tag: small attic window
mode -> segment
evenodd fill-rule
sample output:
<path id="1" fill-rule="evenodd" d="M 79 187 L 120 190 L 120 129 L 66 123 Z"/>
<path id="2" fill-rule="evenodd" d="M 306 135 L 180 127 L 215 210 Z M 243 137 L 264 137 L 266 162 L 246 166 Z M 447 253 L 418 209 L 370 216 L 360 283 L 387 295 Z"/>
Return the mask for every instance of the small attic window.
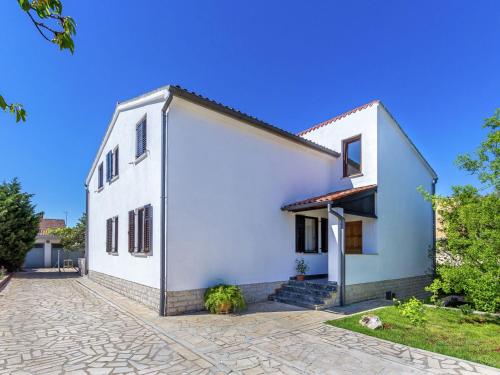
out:
<path id="1" fill-rule="evenodd" d="M 350 177 L 360 175 L 362 170 L 361 169 L 362 165 L 361 162 L 362 158 L 361 151 L 361 135 L 359 135 L 343 141 L 342 154 L 343 152 L 343 177 Z"/>

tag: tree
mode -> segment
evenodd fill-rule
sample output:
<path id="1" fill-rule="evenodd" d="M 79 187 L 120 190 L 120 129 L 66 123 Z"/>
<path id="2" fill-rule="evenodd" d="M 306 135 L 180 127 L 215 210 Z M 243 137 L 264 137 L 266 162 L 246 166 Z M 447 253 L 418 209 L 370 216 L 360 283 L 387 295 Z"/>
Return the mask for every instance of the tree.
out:
<path id="1" fill-rule="evenodd" d="M 64 250 L 81 250 L 85 249 L 86 221 L 86 215 L 87 214 L 83 213 L 78 222 L 74 227 L 56 228 L 49 230 L 49 233 L 54 235 L 58 237 Z"/>
<path id="2" fill-rule="evenodd" d="M 74 45 L 73 36 L 76 35 L 76 25 L 74 21 L 71 17 L 62 15 L 63 8 L 61 0 L 17 0 L 21 10 L 25 12 L 37 30 L 44 39 L 59 46 L 60 50 L 68 49 L 72 54 L 74 51 Z M 18 103 L 8 103 L 0 93 L 0 107 L 3 111 L 13 113 L 16 117 L 16 122 L 22 121 L 26 121 L 26 112 L 22 104 Z"/>
<path id="3" fill-rule="evenodd" d="M 42 213 L 35 213 L 35 206 L 31 203 L 32 194 L 25 193 L 21 191 L 21 186 L 16 178 L 11 182 L 5 182 L 0 185 L 0 268 L 3 267 L 10 271 L 17 271 L 22 265 L 27 253 L 33 246 L 38 231 L 39 223 Z"/>
<path id="4" fill-rule="evenodd" d="M 441 218 L 445 237 L 437 243 L 437 252 L 445 255 L 443 263 L 438 266 L 437 277 L 427 289 L 435 294 L 432 298 L 436 299 L 440 292 L 451 293 L 463 293 L 467 299 L 476 309 L 491 312 L 499 311 L 500 305 L 500 209 L 499 152 L 498 147 L 500 140 L 500 109 L 494 115 L 486 120 L 484 126 L 488 131 L 486 139 L 472 156 L 468 154 L 459 156 L 456 163 L 460 168 L 478 176 L 481 188 L 479 189 L 469 185 L 453 187 L 451 196 L 447 197 L 426 194 L 427 198 L 431 199 Z"/>

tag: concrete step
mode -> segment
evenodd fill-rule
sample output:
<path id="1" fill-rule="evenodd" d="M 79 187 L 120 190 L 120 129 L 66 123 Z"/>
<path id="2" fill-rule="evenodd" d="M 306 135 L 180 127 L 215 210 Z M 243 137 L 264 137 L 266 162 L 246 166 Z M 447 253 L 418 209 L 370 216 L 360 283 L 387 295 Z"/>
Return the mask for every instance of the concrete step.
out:
<path id="1" fill-rule="evenodd" d="M 276 297 L 281 298 L 287 299 L 291 299 L 304 302 L 304 303 L 319 304 L 323 304 L 324 302 L 327 298 L 322 298 L 312 295 L 310 295 L 302 293 L 295 293 L 287 291 L 278 290 L 275 294 Z"/>
<path id="2" fill-rule="evenodd" d="M 269 296 L 269 300 L 275 301 L 279 302 L 317 310 L 323 309 L 331 306 L 335 301 L 337 290 L 337 283 L 310 281 L 308 280 L 304 281 L 290 280 L 275 291 L 275 293 Z"/>
<path id="3" fill-rule="evenodd" d="M 300 287 L 293 285 L 285 284 L 278 290 L 280 290 L 292 293 L 304 294 L 313 295 L 319 297 L 328 298 L 332 292 L 334 292 L 337 290 L 323 290 L 311 288 Z"/>
<path id="4" fill-rule="evenodd" d="M 293 286 L 300 288 L 303 288 L 317 290 L 322 290 L 331 291 L 333 292 L 337 290 L 337 283 L 333 282 L 328 282 L 320 283 L 312 281 L 307 280 L 303 281 L 292 280 L 288 281 L 288 285 Z"/>
<path id="5" fill-rule="evenodd" d="M 287 304 L 315 310 L 321 310 L 326 308 L 330 306 L 328 306 L 320 304 L 307 303 L 302 300 L 290 298 L 285 298 L 274 295 L 272 295 L 268 298 L 273 301 Z"/>

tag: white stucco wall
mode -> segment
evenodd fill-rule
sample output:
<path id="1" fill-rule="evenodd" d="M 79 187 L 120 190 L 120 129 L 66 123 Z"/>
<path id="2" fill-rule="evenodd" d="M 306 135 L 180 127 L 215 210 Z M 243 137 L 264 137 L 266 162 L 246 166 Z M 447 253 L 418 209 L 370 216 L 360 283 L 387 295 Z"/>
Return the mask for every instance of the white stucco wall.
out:
<path id="1" fill-rule="evenodd" d="M 307 197 L 322 194 L 333 186 L 336 159 L 329 156 L 174 97 L 168 116 L 168 206 L 167 231 L 168 245 L 168 290 L 194 289 L 208 286 L 221 281 L 239 284 L 286 280 L 295 274 L 295 215 L 280 210 L 281 205 Z M 326 269 L 326 262 L 320 262 L 320 255 L 311 262 L 316 270 Z"/>
<path id="2" fill-rule="evenodd" d="M 362 175 L 357 177 L 343 177 L 343 166 L 341 160 L 335 166 L 334 173 L 335 185 L 331 187 L 329 191 L 341 190 L 378 183 L 377 181 L 377 104 L 375 103 L 365 109 L 359 111 L 307 133 L 302 137 L 341 153 L 342 151 L 342 141 L 361 134 L 362 169 Z"/>
<path id="3" fill-rule="evenodd" d="M 421 185 L 430 192 L 433 176 L 389 115 L 382 106 L 378 106 L 378 190 L 376 196 L 377 219 L 376 228 L 377 255 L 346 256 L 346 285 L 359 283 L 424 275 L 432 264 L 427 252 L 432 245 L 432 213 L 431 204 L 425 201 L 416 188 Z"/>
<path id="4" fill-rule="evenodd" d="M 145 101 L 150 100 L 153 96 L 138 99 L 135 107 L 132 103 L 127 103 L 125 107 L 131 108 L 119 113 L 113 128 L 104 144 L 103 150 L 98 162 L 104 162 L 104 189 L 98 193 L 98 173 L 96 168 L 92 174 L 89 183 L 89 269 L 152 287 L 159 288 L 160 273 L 160 234 L 159 230 L 160 220 L 161 160 L 160 156 L 161 148 L 161 110 L 163 103 L 161 96 L 152 104 L 143 105 Z M 150 256 L 145 257 L 133 256 L 128 251 L 128 211 L 145 205 L 150 203 L 153 208 L 153 250 Z M 136 125 L 142 118 L 147 114 L 147 144 L 148 154 L 145 159 L 135 165 L 135 133 Z M 118 255 L 109 255 L 105 249 L 106 220 L 117 215 L 119 216 L 118 245 Z M 119 178 L 111 183 L 106 182 L 106 164 L 105 159 L 108 151 L 119 145 Z"/>

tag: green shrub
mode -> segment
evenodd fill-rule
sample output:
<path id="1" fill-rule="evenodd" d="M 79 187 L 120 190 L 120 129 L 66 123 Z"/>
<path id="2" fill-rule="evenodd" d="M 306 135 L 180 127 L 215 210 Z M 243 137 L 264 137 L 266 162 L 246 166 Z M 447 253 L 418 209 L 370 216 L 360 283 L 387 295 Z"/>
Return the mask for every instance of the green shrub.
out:
<path id="1" fill-rule="evenodd" d="M 472 314 L 473 312 L 473 310 L 469 304 L 463 304 L 465 305 L 461 305 L 459 308 L 462 314 L 462 315 L 467 316 Z"/>
<path id="2" fill-rule="evenodd" d="M 212 313 L 224 313 L 240 311 L 246 308 L 246 304 L 240 288 L 236 286 L 232 285 L 219 284 L 206 290 L 204 297 L 205 308 Z"/>
<path id="3" fill-rule="evenodd" d="M 424 324 L 426 320 L 425 315 L 425 308 L 423 302 L 412 296 L 409 300 L 403 303 L 395 298 L 394 300 L 394 304 L 396 308 L 402 316 L 409 320 L 412 325 L 419 326 Z"/>

